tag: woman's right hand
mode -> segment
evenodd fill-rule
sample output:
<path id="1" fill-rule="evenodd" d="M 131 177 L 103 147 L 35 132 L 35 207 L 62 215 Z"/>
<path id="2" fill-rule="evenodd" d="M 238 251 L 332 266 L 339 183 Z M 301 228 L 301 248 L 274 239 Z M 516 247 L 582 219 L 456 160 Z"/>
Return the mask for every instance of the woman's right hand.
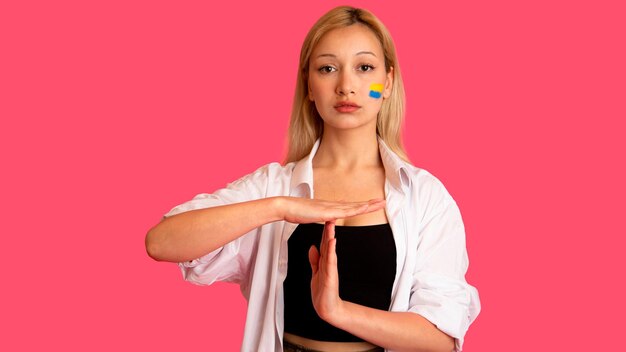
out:
<path id="1" fill-rule="evenodd" d="M 373 199 L 368 201 L 356 202 L 330 201 L 323 200 L 283 196 L 285 197 L 277 197 L 277 206 L 283 220 L 293 223 L 304 223 L 323 222 L 346 218 L 379 210 L 385 207 L 385 199 Z"/>
<path id="2" fill-rule="evenodd" d="M 182 262 L 198 258 L 213 251 L 256 228 L 271 222 L 283 220 L 294 223 L 300 223 L 325 222 L 375 211 L 383 208 L 385 204 L 384 198 L 361 202 L 345 202 L 327 201 L 303 198 L 278 196 L 188 211 L 165 219 L 151 229 L 146 236 L 146 248 L 150 256 L 157 260 L 176 262 Z"/>

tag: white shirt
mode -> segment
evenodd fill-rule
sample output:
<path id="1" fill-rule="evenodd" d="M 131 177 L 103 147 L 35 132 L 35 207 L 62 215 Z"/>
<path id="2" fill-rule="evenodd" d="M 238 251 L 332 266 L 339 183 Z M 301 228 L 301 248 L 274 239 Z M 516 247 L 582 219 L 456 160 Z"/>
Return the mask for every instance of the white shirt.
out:
<path id="1" fill-rule="evenodd" d="M 456 350 L 461 351 L 465 332 L 481 310 L 477 290 L 464 280 L 468 265 L 464 227 L 458 207 L 441 182 L 429 173 L 402 160 L 379 139 L 379 149 L 386 176 L 385 186 L 386 214 L 394 236 L 397 254 L 396 275 L 392 291 L 390 311 L 414 312 L 427 319 L 456 340 Z M 257 228 L 205 256 L 189 262 L 179 263 L 184 279 L 199 285 L 209 285 L 216 281 L 224 281 L 238 283 L 248 304 L 242 351 L 282 351 L 283 323 L 283 282 L 287 274 L 287 240 L 298 225 L 283 221 L 277 221 Z M 319 139 L 307 158 L 283 166 L 278 163 L 271 163 L 211 194 L 199 194 L 189 201 L 173 208 L 165 217 L 187 211 L 275 196 L 314 197 L 312 160 L 319 146 Z"/>

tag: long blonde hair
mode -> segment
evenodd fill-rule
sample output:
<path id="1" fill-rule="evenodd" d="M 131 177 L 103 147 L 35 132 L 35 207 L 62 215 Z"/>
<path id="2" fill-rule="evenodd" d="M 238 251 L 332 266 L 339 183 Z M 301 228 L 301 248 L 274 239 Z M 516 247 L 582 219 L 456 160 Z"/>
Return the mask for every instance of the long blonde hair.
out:
<path id="1" fill-rule="evenodd" d="M 313 102 L 308 99 L 308 74 L 310 57 L 314 48 L 323 36 L 334 29 L 345 27 L 358 23 L 367 26 L 378 38 L 383 48 L 386 72 L 390 72 L 393 67 L 393 82 L 390 96 L 383 101 L 377 120 L 377 133 L 390 149 L 403 159 L 409 161 L 401 140 L 401 128 L 403 123 L 405 108 L 405 95 L 394 44 L 389 32 L 379 19 L 367 10 L 346 6 L 340 6 L 331 10 L 321 17 L 308 32 L 301 49 L 298 75 L 288 134 L 288 149 L 285 164 L 293 161 L 297 161 L 309 154 L 314 143 L 323 134 L 323 122 Z"/>

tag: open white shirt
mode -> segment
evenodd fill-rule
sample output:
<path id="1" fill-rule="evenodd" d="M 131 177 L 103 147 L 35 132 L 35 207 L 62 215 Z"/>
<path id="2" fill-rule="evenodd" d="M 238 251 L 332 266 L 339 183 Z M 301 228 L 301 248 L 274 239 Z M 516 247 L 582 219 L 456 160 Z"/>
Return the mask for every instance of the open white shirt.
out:
<path id="1" fill-rule="evenodd" d="M 385 187 L 386 214 L 393 233 L 397 252 L 396 275 L 392 291 L 390 311 L 413 312 L 423 316 L 447 334 L 455 338 L 457 351 L 461 350 L 465 333 L 480 311 L 480 304 L 477 290 L 466 282 L 465 275 L 468 265 L 464 227 L 458 207 L 441 182 L 429 173 L 402 160 L 379 139 L 379 148 L 386 175 Z M 216 281 L 225 281 L 239 284 L 248 306 L 242 351 L 282 351 L 283 323 L 283 282 L 287 274 L 287 241 L 298 224 L 278 221 L 257 228 L 205 256 L 189 262 L 179 263 L 184 279 L 199 285 L 209 285 Z M 199 194 L 189 201 L 173 208 L 165 216 L 171 216 L 187 211 L 275 196 L 314 197 L 312 160 L 319 146 L 318 139 L 308 157 L 282 166 L 278 163 L 271 163 L 211 194 Z"/>

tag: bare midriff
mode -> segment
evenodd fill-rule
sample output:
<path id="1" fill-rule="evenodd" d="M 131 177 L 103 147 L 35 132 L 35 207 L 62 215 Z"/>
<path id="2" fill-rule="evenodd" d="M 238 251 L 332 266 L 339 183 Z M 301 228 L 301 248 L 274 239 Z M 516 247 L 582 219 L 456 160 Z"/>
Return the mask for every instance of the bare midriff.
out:
<path id="1" fill-rule="evenodd" d="M 367 342 L 330 342 L 313 340 L 284 332 L 284 340 L 294 344 L 301 345 L 307 348 L 320 351 L 331 352 L 360 352 L 370 350 L 377 347 Z"/>

